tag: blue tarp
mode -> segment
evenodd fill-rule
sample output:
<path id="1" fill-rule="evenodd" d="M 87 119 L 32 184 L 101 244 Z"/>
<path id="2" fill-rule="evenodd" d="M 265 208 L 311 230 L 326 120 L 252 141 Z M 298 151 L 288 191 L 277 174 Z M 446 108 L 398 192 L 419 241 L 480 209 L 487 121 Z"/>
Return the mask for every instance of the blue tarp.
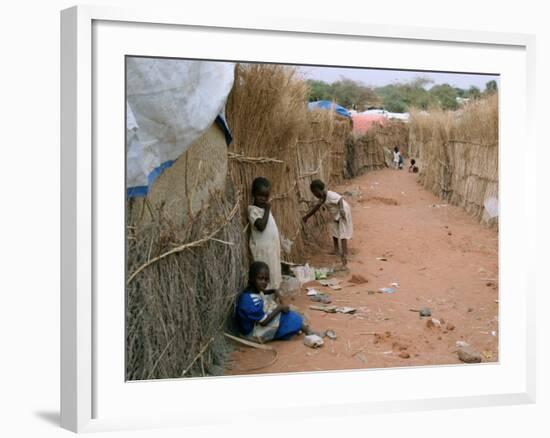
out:
<path id="1" fill-rule="evenodd" d="M 351 113 L 343 107 L 339 105 L 329 101 L 325 100 L 320 100 L 322 101 L 317 101 L 308 103 L 308 109 L 310 110 L 317 109 L 334 110 L 339 116 L 346 117 L 351 119 Z"/>

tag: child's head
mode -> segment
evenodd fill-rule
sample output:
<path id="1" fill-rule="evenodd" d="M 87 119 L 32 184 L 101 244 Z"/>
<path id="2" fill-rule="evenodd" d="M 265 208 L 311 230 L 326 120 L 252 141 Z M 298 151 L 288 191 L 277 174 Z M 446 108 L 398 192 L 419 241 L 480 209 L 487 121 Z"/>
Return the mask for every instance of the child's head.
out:
<path id="1" fill-rule="evenodd" d="M 410 160 L 411 167 L 412 165 L 413 167 L 416 163 L 416 160 L 414 158 Z"/>
<path id="2" fill-rule="evenodd" d="M 315 197 L 319 199 L 323 199 L 326 196 L 325 185 L 323 181 L 317 179 L 311 182 L 310 187 L 311 192 L 313 193 Z"/>
<path id="3" fill-rule="evenodd" d="M 253 180 L 252 186 L 252 195 L 254 199 L 256 204 L 261 207 L 267 203 L 269 199 L 271 187 L 269 180 L 263 177 L 258 177 Z"/>
<path id="4" fill-rule="evenodd" d="M 394 152 L 397 153 L 399 152 L 399 147 L 397 146 L 394 147 Z"/>
<path id="5" fill-rule="evenodd" d="M 265 291 L 269 283 L 269 268 L 267 264 L 263 262 L 259 261 L 254 261 L 250 266 L 249 271 L 248 284 L 249 288 L 255 289 L 260 292 Z"/>

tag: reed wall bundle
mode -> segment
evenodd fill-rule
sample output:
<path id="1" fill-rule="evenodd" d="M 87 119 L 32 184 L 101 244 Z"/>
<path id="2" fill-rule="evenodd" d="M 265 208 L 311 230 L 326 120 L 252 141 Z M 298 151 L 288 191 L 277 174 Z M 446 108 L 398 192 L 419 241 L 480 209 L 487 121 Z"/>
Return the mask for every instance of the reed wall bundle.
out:
<path id="1" fill-rule="evenodd" d="M 344 174 L 345 139 L 350 133 L 350 121 L 338 119 L 331 111 L 308 111 L 306 103 L 307 84 L 296 76 L 296 71 L 290 67 L 264 64 L 241 64 L 237 67 L 235 84 L 228 100 L 227 117 L 234 139 L 229 148 L 230 174 L 235 185 L 243 195 L 242 212 L 243 226 L 246 226 L 246 206 L 252 202 L 250 190 L 253 179 L 261 175 L 272 182 L 272 210 L 282 237 L 292 242 L 289 252 L 282 254 L 288 261 L 303 262 L 307 237 L 313 242 L 326 239 L 325 220 L 322 215 L 317 215 L 304 226 L 300 220 L 314 200 L 308 186 L 313 179 L 322 179 L 328 184 L 340 182 Z"/>
<path id="2" fill-rule="evenodd" d="M 222 374 L 230 348 L 222 334 L 232 315 L 236 294 L 244 286 L 243 255 L 243 235 L 240 216 L 240 201 L 227 175 L 227 151 L 224 137 L 217 126 L 212 126 L 173 166 L 165 171 L 155 183 L 148 197 L 127 201 L 127 310 L 126 314 L 127 336 L 126 377 L 130 380 L 169 378 Z"/>
<path id="3" fill-rule="evenodd" d="M 369 171 L 391 166 L 392 156 L 391 152 L 395 146 L 399 146 L 402 154 L 406 157 L 408 152 L 409 134 L 409 128 L 407 124 L 401 121 L 394 121 L 390 120 L 383 124 L 374 123 L 366 133 L 359 135 L 350 136 L 346 145 L 346 174 L 349 178 L 361 175 Z"/>
<path id="4" fill-rule="evenodd" d="M 462 110 L 453 112 L 437 110 L 428 113 L 413 111 L 411 115 L 410 130 L 410 156 L 416 158 L 420 169 L 419 181 L 424 187 L 452 204 L 461 206 L 469 213 L 484 223 L 497 225 L 497 218 L 490 219 L 484 211 L 485 200 L 498 197 L 498 100 L 496 95 L 476 101 L 465 106 Z"/>

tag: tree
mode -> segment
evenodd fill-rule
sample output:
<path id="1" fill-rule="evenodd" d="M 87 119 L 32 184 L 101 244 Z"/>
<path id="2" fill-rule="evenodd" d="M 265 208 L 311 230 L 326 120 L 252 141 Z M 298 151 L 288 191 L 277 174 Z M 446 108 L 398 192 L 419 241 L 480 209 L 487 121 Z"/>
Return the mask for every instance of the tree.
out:
<path id="1" fill-rule="evenodd" d="M 430 78 L 419 77 L 409 82 L 392 84 L 377 88 L 375 91 L 382 97 L 384 107 L 391 112 L 406 112 L 412 107 L 427 109 L 434 104 L 435 99 L 426 88 L 428 84 L 433 82 Z"/>
<path id="2" fill-rule="evenodd" d="M 486 83 L 485 88 L 484 94 L 489 95 L 497 92 L 498 90 L 498 86 L 496 81 L 495 80 L 491 80 Z"/>
<path id="3" fill-rule="evenodd" d="M 317 80 L 308 80 L 307 83 L 309 87 L 308 101 L 331 100 L 330 86 L 331 85 L 323 81 Z"/>
<path id="4" fill-rule="evenodd" d="M 457 100 L 458 94 L 454 88 L 448 84 L 443 84 L 434 86 L 430 89 L 430 93 L 437 101 L 439 105 L 442 109 L 449 110 L 456 110 L 459 105 Z"/>
<path id="5" fill-rule="evenodd" d="M 472 86 L 468 89 L 467 96 L 472 99 L 477 99 L 481 97 L 481 93 L 479 88 L 475 86 Z"/>
<path id="6" fill-rule="evenodd" d="M 315 80 L 311 80 L 307 81 L 309 86 L 308 101 L 327 100 L 332 101 L 346 108 L 355 109 L 361 111 L 370 105 L 374 105 L 379 104 L 381 100 L 377 94 L 370 88 L 360 83 L 346 78 L 343 78 L 330 84 L 323 81 Z"/>

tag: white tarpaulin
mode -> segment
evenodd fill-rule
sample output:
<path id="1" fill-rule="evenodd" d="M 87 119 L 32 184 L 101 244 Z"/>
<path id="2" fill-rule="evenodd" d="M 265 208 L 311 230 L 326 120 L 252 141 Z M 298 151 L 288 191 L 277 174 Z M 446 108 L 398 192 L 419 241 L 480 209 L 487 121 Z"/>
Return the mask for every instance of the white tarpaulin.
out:
<path id="1" fill-rule="evenodd" d="M 484 203 L 485 210 L 490 218 L 498 217 L 499 213 L 498 199 L 497 199 L 493 197 L 485 200 Z"/>
<path id="2" fill-rule="evenodd" d="M 126 77 L 127 105 L 126 127 L 127 131 L 127 188 L 128 196 L 143 196 L 147 194 L 150 186 L 162 171 L 171 166 L 178 157 L 202 134 L 213 124 L 219 114 L 223 112 L 227 97 L 233 85 L 234 75 L 234 64 L 230 63 L 130 57 L 127 61 Z"/>

